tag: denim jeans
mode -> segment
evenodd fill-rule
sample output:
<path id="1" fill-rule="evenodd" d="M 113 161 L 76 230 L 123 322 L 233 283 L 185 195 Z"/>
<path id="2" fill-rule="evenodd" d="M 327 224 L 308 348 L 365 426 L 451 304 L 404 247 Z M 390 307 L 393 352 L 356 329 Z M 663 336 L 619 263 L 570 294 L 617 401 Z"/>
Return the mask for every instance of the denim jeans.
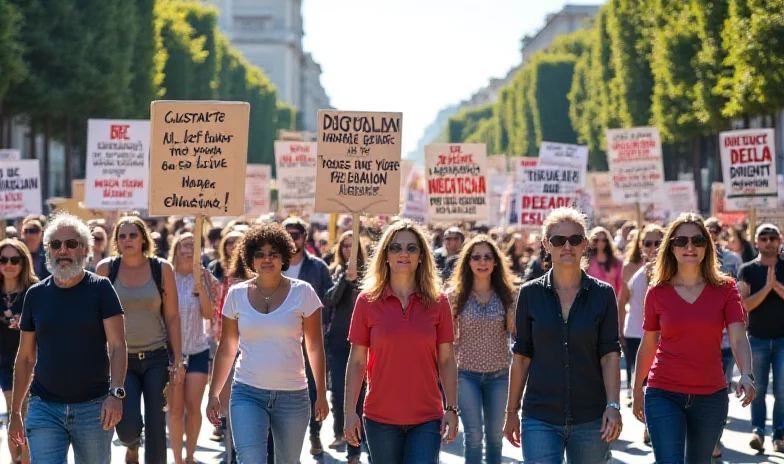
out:
<path id="1" fill-rule="evenodd" d="M 342 436 L 344 432 L 343 428 L 345 415 L 344 406 L 345 380 L 347 365 L 350 349 L 350 343 L 344 340 L 340 341 L 330 339 L 327 346 L 329 351 L 328 364 L 331 381 L 332 400 L 333 430 L 335 437 Z M 365 394 L 365 386 L 363 385 L 356 407 L 356 411 L 359 417 L 363 417 L 363 406 Z M 347 444 L 347 453 L 348 457 L 360 456 L 361 452 L 361 448 Z"/>
<path id="2" fill-rule="evenodd" d="M 36 396 L 31 396 L 29 403 L 29 408 L 26 423 L 26 432 L 30 448 L 31 462 L 37 464 L 62 464 L 67 462 L 68 447 L 72 444 L 76 463 L 109 464 L 111 459 L 111 441 L 115 430 L 104 430 L 101 423 L 101 411 L 105 396 L 87 402 L 74 404 L 63 404 L 47 402 Z"/>
<path id="3" fill-rule="evenodd" d="M 766 432 L 766 419 L 767 415 L 766 398 L 771 367 L 773 371 L 773 387 L 774 405 L 772 415 L 773 435 L 775 440 L 784 438 L 784 338 L 770 339 L 765 339 L 749 336 L 753 363 L 752 367 L 755 380 L 757 395 L 751 406 L 751 424 L 755 432 L 765 438 Z"/>
<path id="4" fill-rule="evenodd" d="M 641 342 L 641 338 L 625 338 L 625 346 L 622 347 L 625 360 L 625 366 L 627 381 L 627 389 L 631 392 L 633 381 L 633 375 L 635 367 L 637 354 Z"/>
<path id="5" fill-rule="evenodd" d="M 508 391 L 508 384 L 509 372 L 507 368 L 495 372 L 483 373 L 459 370 L 458 375 L 458 404 L 464 429 L 464 457 L 467 464 L 482 464 L 482 458 L 483 438 L 486 445 L 486 463 L 491 464 L 500 464 L 502 455 L 503 426 L 505 417 L 505 409 Z"/>
<path id="6" fill-rule="evenodd" d="M 709 395 L 693 395 L 671 392 L 655 388 L 648 387 L 645 393 L 644 407 L 646 422 L 650 435 L 656 462 L 672 464 L 695 463 L 710 463 L 712 453 L 722 433 L 727 417 L 729 402 L 729 396 L 726 388 Z"/>
<path id="7" fill-rule="evenodd" d="M 150 464 L 166 464 L 167 454 L 166 427 L 166 414 L 163 410 L 165 403 L 163 391 L 169 379 L 168 367 L 169 357 L 166 347 L 142 354 L 129 354 L 127 372 L 124 386 L 127 395 L 123 401 L 123 416 L 121 421 L 117 424 L 116 429 L 120 441 L 127 447 L 138 447 L 140 443 L 140 437 L 143 428 L 145 433 L 144 462 Z M 142 394 L 144 398 L 144 415 L 142 418 Z"/>
<path id="8" fill-rule="evenodd" d="M 570 464 L 579 464 L 586 463 L 597 464 L 610 462 L 611 456 L 609 443 L 601 440 L 602 418 L 588 423 L 564 426 L 555 425 L 528 417 L 523 417 L 521 425 L 521 439 L 523 451 L 523 461 L 527 464 L 562 464 L 566 453 L 566 462 Z"/>
<path id="9" fill-rule="evenodd" d="M 233 439 L 239 464 L 266 464 L 268 453 L 268 436 L 271 429 L 275 445 L 274 452 L 276 464 L 298 464 L 310 416 L 309 394 L 306 389 L 295 391 L 274 391 L 256 388 L 242 383 L 234 382 L 232 389 L 230 403 L 230 413 Z"/>
<path id="10" fill-rule="evenodd" d="M 441 420 L 436 420 L 420 424 L 407 426 L 386 424 L 378 422 L 365 418 L 365 429 L 369 452 L 373 464 L 438 464 L 441 441 Z"/>

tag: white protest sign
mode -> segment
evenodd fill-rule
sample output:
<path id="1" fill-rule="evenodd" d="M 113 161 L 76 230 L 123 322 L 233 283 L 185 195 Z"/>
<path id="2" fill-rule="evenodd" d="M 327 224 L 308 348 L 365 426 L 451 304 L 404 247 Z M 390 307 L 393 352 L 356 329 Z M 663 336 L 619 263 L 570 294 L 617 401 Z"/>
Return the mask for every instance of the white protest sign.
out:
<path id="1" fill-rule="evenodd" d="M 514 204 L 517 208 L 519 223 L 524 226 L 541 226 L 547 214 L 554 209 L 561 207 L 573 206 L 577 200 L 578 192 L 583 183 L 581 179 L 580 170 L 568 167 L 552 166 L 543 166 L 529 167 L 519 164 L 515 174 L 515 182 L 517 197 Z"/>
<path id="2" fill-rule="evenodd" d="M 612 198 L 615 203 L 622 204 L 648 203 L 662 200 L 664 183 L 661 142 L 658 129 L 654 127 L 638 127 L 627 129 L 606 129 L 607 157 L 612 183 Z"/>
<path id="3" fill-rule="evenodd" d="M 0 161 L 19 160 L 21 159 L 21 154 L 19 150 L 15 149 L 0 149 Z"/>
<path id="4" fill-rule="evenodd" d="M 487 176 L 490 187 L 488 193 L 488 197 L 489 223 L 495 227 L 504 223 L 504 194 L 511 185 L 513 181 L 513 176 L 505 173 L 491 173 Z"/>
<path id="5" fill-rule="evenodd" d="M 259 216 L 270 212 L 270 194 L 271 172 L 271 165 L 265 164 L 248 164 L 246 168 L 245 207 L 245 213 L 250 215 Z"/>
<path id="6" fill-rule="evenodd" d="M 669 218 L 673 219 L 682 213 L 687 212 L 694 212 L 699 213 L 695 188 L 693 180 L 682 180 L 680 181 L 669 181 L 665 182 L 666 208 L 669 212 Z"/>
<path id="7" fill-rule="evenodd" d="M 428 220 L 433 221 L 453 222 L 458 221 L 487 221 L 489 217 L 487 201 L 487 169 L 486 148 L 485 144 L 434 144 L 425 146 L 425 157 L 428 199 Z"/>
<path id="8" fill-rule="evenodd" d="M 423 225 L 427 221 L 428 207 L 426 185 L 424 170 L 415 166 L 410 172 L 408 177 L 404 184 L 402 189 L 405 193 L 401 215 L 402 217 L 411 219 Z"/>
<path id="9" fill-rule="evenodd" d="M 89 119 L 88 125 L 84 205 L 90 209 L 117 210 L 144 209 L 148 207 L 149 189 L 149 169 L 148 160 L 150 133 L 150 122 L 146 120 L 119 120 Z"/>
<path id="10" fill-rule="evenodd" d="M 31 160 L 16 160 L 0 161 L 0 218 L 9 219 L 42 213 L 42 201 L 40 183 L 39 159 Z"/>
<path id="11" fill-rule="evenodd" d="M 774 129 L 747 129 L 735 131 L 723 132 L 719 134 L 719 140 L 727 209 L 741 210 L 752 206 L 764 208 L 776 208 L 778 201 L 778 184 L 776 170 L 776 157 L 774 137 Z"/>
<path id="12" fill-rule="evenodd" d="M 316 142 L 275 141 L 276 177 L 278 192 L 278 201 L 279 209 L 285 211 L 297 211 L 301 213 L 312 212 L 315 204 L 316 186 L 316 172 L 317 146 Z"/>
<path id="13" fill-rule="evenodd" d="M 585 178 L 587 170 L 588 155 L 589 151 L 587 146 L 551 142 L 543 141 L 540 146 L 539 155 L 539 165 L 558 166 L 570 167 L 580 171 L 581 186 L 585 186 Z"/>

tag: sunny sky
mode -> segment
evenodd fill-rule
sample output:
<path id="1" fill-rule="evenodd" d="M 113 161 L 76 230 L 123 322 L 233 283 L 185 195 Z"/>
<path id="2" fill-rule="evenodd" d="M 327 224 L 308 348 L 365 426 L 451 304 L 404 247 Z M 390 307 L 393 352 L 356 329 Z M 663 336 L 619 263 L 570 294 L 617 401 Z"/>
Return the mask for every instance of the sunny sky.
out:
<path id="1" fill-rule="evenodd" d="M 604 1 L 565 0 L 303 0 L 304 47 L 323 68 L 322 81 L 334 107 L 344 110 L 371 111 L 403 111 L 403 154 L 413 150 L 424 129 L 433 121 L 441 108 L 461 101 L 486 84 L 490 77 L 502 77 L 521 60 L 521 39 L 526 34 L 533 34 L 543 26 L 546 14 L 558 11 L 566 4 L 596 4 Z"/>

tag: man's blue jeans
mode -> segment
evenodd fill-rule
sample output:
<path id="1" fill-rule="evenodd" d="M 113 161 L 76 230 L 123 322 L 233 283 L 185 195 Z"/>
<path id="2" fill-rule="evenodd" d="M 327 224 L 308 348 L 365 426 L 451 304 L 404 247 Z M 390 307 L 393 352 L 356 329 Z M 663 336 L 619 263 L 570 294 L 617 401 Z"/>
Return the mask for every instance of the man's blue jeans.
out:
<path id="1" fill-rule="evenodd" d="M 79 463 L 102 464 L 109 464 L 111 459 L 111 442 L 115 429 L 104 430 L 101 423 L 101 411 L 105 396 L 87 402 L 74 404 L 62 404 L 43 401 L 40 397 L 30 397 L 28 414 L 25 426 L 31 454 L 31 462 L 38 464 L 62 464 L 66 462 L 69 446 L 73 446 L 75 461 Z"/>
<path id="2" fill-rule="evenodd" d="M 366 418 L 364 420 L 366 437 L 370 456 L 374 464 L 438 464 L 441 441 L 441 420 L 436 420 L 420 424 L 404 426 L 380 423 Z"/>
<path id="3" fill-rule="evenodd" d="M 766 432 L 766 420 L 767 416 L 766 397 L 771 367 L 773 371 L 773 383 L 774 405 L 772 414 L 773 434 L 774 439 L 784 439 L 784 338 L 766 339 L 749 336 L 753 362 L 752 366 L 757 394 L 751 405 L 751 424 L 755 432 L 765 438 Z"/>
<path id="4" fill-rule="evenodd" d="M 509 372 L 507 368 L 496 372 L 483 373 L 460 370 L 458 374 L 458 404 L 464 429 L 464 444 L 465 452 L 464 456 L 466 464 L 482 464 L 483 438 L 486 448 L 486 464 L 501 464 L 503 429 L 508 388 L 508 382 Z"/>
<path id="5" fill-rule="evenodd" d="M 609 443 L 601 440 L 602 419 L 582 424 L 562 426 L 552 424 L 527 417 L 523 417 L 521 425 L 521 437 L 523 452 L 523 461 L 527 464 L 562 464 L 566 453 L 566 462 L 570 464 L 580 464 L 584 463 L 599 464 L 609 463 L 611 456 Z"/>
<path id="6" fill-rule="evenodd" d="M 722 389 L 712 394 L 700 395 L 692 395 L 667 391 L 655 388 L 648 387 L 645 393 L 644 408 L 646 423 L 648 427 L 656 462 L 672 464 L 697 463 L 710 463 L 712 454 L 725 426 L 729 404 L 727 389 Z"/>

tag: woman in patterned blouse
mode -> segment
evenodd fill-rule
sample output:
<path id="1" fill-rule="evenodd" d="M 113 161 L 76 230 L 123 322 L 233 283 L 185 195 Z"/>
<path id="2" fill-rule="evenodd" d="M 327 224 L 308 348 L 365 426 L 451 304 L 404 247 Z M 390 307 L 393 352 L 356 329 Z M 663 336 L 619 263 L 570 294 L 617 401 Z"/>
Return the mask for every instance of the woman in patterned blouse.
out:
<path id="1" fill-rule="evenodd" d="M 193 265 L 194 237 L 192 233 L 183 233 L 174 239 L 170 253 L 169 260 L 174 267 L 182 334 L 182 352 L 185 359 L 186 371 L 185 382 L 171 387 L 169 407 L 169 436 L 176 464 L 183 464 L 182 453 L 183 429 L 186 437 L 186 464 L 194 463 L 194 454 L 202 421 L 201 403 L 208 379 L 209 367 L 209 340 L 204 320 L 211 321 L 215 315 L 219 290 L 219 282 L 203 267 Z"/>
<path id="2" fill-rule="evenodd" d="M 487 464 L 497 464 L 501 462 L 503 430 L 508 383 L 508 372 L 511 359 L 510 348 L 510 332 L 514 326 L 514 299 L 511 273 L 508 262 L 491 238 L 485 235 L 479 235 L 470 241 L 459 256 L 455 272 L 451 279 L 449 296 L 454 315 L 455 347 L 458 369 L 458 404 L 464 428 L 465 463 L 482 463 L 483 426 L 486 451 Z"/>

